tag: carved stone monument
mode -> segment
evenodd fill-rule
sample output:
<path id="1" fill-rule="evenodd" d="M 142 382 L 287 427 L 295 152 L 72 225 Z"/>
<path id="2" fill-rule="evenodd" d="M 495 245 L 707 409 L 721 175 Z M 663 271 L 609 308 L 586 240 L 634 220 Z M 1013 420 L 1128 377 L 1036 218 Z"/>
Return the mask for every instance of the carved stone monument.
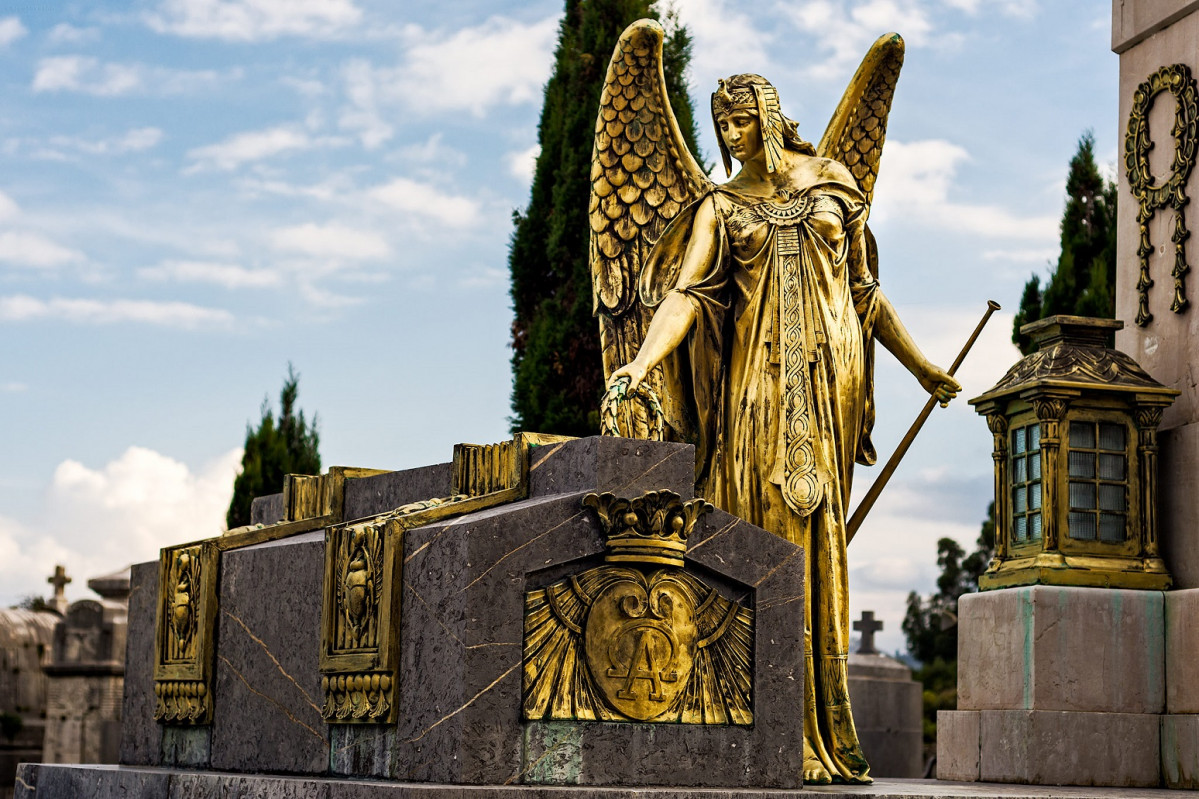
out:
<path id="1" fill-rule="evenodd" d="M 271 774 L 297 775 L 315 792 L 348 777 L 428 784 L 439 795 L 456 795 L 466 786 L 643 785 L 798 788 L 802 771 L 802 549 L 693 497 L 694 450 L 688 445 L 597 437 L 571 440 L 523 435 L 501 445 L 457 447 L 453 464 L 340 479 L 336 501 L 231 535 L 166 549 L 159 561 L 133 567 L 121 768 L 102 770 L 48 765 L 23 766 L 21 797 L 207 795 L 240 787 L 257 795 L 274 789 Z"/>

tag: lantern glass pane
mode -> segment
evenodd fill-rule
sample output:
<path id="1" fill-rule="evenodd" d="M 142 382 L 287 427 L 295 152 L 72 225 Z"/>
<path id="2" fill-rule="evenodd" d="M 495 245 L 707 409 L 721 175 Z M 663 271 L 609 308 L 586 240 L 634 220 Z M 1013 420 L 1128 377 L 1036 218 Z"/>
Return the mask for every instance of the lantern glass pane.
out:
<path id="1" fill-rule="evenodd" d="M 1110 423 L 1099 423 L 1099 448 L 1104 450 L 1122 452 L 1125 450 L 1125 429 L 1123 425 Z"/>
<path id="2" fill-rule="evenodd" d="M 1095 428 L 1093 424 L 1085 422 L 1070 422 L 1069 443 L 1072 448 L 1095 449 Z"/>
<path id="3" fill-rule="evenodd" d="M 1039 452 L 1028 456 L 1028 458 L 1032 479 L 1037 480 L 1041 479 L 1041 460 Z"/>
<path id="4" fill-rule="evenodd" d="M 1027 503 L 1026 488 L 1022 486 L 1014 489 L 1013 494 L 1014 512 L 1018 514 L 1024 514 L 1027 510 Z"/>
<path id="5" fill-rule="evenodd" d="M 1099 537 L 1102 541 L 1114 543 L 1123 542 L 1126 537 L 1125 515 L 1121 514 L 1102 513 L 1099 517 Z"/>
<path id="6" fill-rule="evenodd" d="M 1099 459 L 1099 478 L 1103 480 L 1122 481 L 1126 479 L 1125 456 L 1122 454 L 1114 454 L 1100 453 L 1098 457 Z"/>
<path id="7" fill-rule="evenodd" d="M 1014 463 L 1014 468 L 1013 483 L 1023 483 L 1027 481 L 1027 459 L 1024 457 L 1018 457 Z"/>
<path id="8" fill-rule="evenodd" d="M 1096 508 L 1096 485 L 1089 483 L 1075 482 L 1071 481 L 1069 485 L 1069 493 L 1070 507 L 1073 509 L 1081 509 L 1092 510 Z"/>
<path id="9" fill-rule="evenodd" d="M 1035 423 L 1029 426 L 1029 449 L 1030 451 L 1039 449 L 1040 434 L 1039 423 Z"/>
<path id="10" fill-rule="evenodd" d="M 1032 509 L 1041 509 L 1041 483 L 1034 483 L 1029 488 L 1031 493 L 1029 504 Z"/>
<path id="11" fill-rule="evenodd" d="M 1069 476 L 1081 478 L 1095 478 L 1095 454 L 1090 452 L 1069 451 L 1068 456 Z"/>
<path id="12" fill-rule="evenodd" d="M 1026 428 L 1018 428 L 1012 432 L 1012 449 L 1015 454 L 1021 454 L 1026 452 Z"/>
<path id="13" fill-rule="evenodd" d="M 1014 539 L 1017 543 L 1021 543 L 1027 540 L 1027 518 L 1023 516 L 1019 516 L 1014 521 Z"/>
<path id="14" fill-rule="evenodd" d="M 1079 540 L 1096 540 L 1096 521 L 1094 513 L 1084 512 L 1069 512 L 1068 517 L 1068 533 L 1070 537 Z"/>
<path id="15" fill-rule="evenodd" d="M 1030 539 L 1040 541 L 1042 536 L 1041 534 L 1042 528 L 1042 517 L 1040 513 L 1031 513 L 1029 517 L 1031 527 L 1030 534 Z"/>

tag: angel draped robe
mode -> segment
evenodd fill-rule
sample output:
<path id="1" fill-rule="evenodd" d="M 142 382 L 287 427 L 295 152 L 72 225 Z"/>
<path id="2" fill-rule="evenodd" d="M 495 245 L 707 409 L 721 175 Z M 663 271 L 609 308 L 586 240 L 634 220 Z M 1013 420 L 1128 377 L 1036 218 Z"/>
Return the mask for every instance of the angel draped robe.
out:
<path id="1" fill-rule="evenodd" d="M 697 484 L 701 494 L 721 508 L 805 548 L 805 612 L 804 725 L 806 742 L 835 780 L 868 781 L 868 772 L 851 715 L 848 688 L 849 627 L 846 522 L 853 464 L 875 462 L 869 436 L 873 421 L 873 324 L 877 309 L 877 284 L 867 265 L 864 225 L 865 199 L 855 185 L 827 180 L 765 199 L 717 187 L 675 218 L 647 260 L 641 283 L 642 301 L 652 308 L 672 292 L 682 293 L 693 305 L 697 320 L 682 345 L 664 361 L 664 403 L 669 423 L 697 442 Z M 679 274 L 697 208 L 710 202 L 716 217 L 714 257 L 691 274 Z"/>

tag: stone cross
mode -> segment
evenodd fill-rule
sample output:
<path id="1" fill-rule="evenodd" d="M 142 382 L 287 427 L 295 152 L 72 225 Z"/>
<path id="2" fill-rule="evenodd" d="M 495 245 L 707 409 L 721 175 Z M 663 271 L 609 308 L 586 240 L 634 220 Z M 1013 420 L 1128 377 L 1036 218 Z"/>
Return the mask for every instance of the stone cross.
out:
<path id="1" fill-rule="evenodd" d="M 863 611 L 861 619 L 853 622 L 853 629 L 861 633 L 861 639 L 857 654 L 879 654 L 874 645 L 874 633 L 883 629 L 883 621 L 875 620 L 873 611 Z"/>
<path id="2" fill-rule="evenodd" d="M 56 565 L 54 575 L 48 578 L 47 582 L 53 584 L 55 589 L 53 598 L 50 603 L 53 609 L 64 617 L 68 606 L 68 602 L 65 597 L 65 585 L 73 581 L 66 574 L 65 567 L 60 564 Z"/>

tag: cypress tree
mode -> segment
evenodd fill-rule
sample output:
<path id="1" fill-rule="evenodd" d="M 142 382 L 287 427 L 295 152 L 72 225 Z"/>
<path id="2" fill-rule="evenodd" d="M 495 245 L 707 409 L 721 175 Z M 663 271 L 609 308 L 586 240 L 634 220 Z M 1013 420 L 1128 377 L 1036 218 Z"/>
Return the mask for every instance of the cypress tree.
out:
<path id="1" fill-rule="evenodd" d="M 251 504 L 254 498 L 282 491 L 285 474 L 320 474 L 318 418 L 314 415 L 311 425 L 307 423 L 303 412 L 296 409 L 299 377 L 289 363 L 287 376 L 280 394 L 280 415 L 276 420 L 268 400 L 264 399 L 258 428 L 247 426 L 241 471 L 235 479 L 233 496 L 227 514 L 227 525 L 229 529 L 249 524 Z"/>
<path id="2" fill-rule="evenodd" d="M 649 0 L 566 0 L 553 73 L 547 84 L 538 133 L 540 148 L 527 209 L 515 212 L 509 258 L 514 319 L 512 326 L 513 370 L 512 429 L 574 435 L 598 434 L 598 407 L 603 385 L 598 323 L 592 314 L 591 280 L 588 260 L 589 228 L 587 213 L 590 191 L 590 165 L 599 100 L 609 60 L 622 30 L 641 17 L 660 18 L 667 32 L 663 50 L 664 69 L 671 103 L 689 147 L 698 156 L 693 108 L 687 91 L 686 74 L 691 54 L 691 38 L 672 10 L 660 15 Z"/>
<path id="3" fill-rule="evenodd" d="M 1061 252 L 1056 267 L 1043 289 L 1038 276 L 1033 275 L 1026 284 L 1014 325 L 1013 340 L 1025 355 L 1032 351 L 1031 341 L 1019 334 L 1022 325 L 1057 313 L 1108 318 L 1114 317 L 1116 262 L 1116 214 L 1117 192 L 1114 182 L 1104 179 L 1095 163 L 1093 133 L 1087 132 L 1079 141 L 1078 149 L 1070 163 L 1067 184 L 1067 201 L 1061 223 Z"/>

